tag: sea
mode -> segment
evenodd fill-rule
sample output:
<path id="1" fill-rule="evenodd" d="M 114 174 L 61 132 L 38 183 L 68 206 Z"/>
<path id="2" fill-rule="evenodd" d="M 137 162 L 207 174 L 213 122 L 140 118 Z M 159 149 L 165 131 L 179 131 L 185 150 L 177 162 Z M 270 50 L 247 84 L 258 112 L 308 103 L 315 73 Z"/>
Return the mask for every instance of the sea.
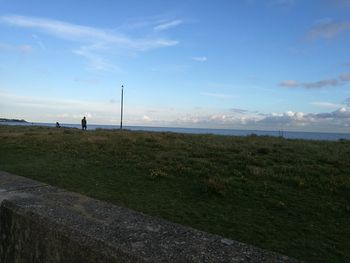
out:
<path id="1" fill-rule="evenodd" d="M 350 140 L 350 133 L 336 133 L 314 132 L 288 131 L 280 131 L 250 130 L 228 129 L 218 129 L 196 128 L 163 127 L 137 126 L 123 126 L 123 130 L 124 129 L 135 131 L 169 132 L 179 133 L 198 134 L 210 134 L 230 136 L 251 136 L 249 135 L 283 137 L 289 139 L 319 140 L 335 141 L 342 140 Z M 0 122 L 0 125 L 11 125 L 32 126 L 36 126 L 55 127 L 55 123 L 43 123 L 21 122 Z M 120 129 L 119 125 L 106 125 L 88 124 L 88 130 L 105 129 Z M 80 124 L 61 124 L 60 123 L 61 127 L 72 128 L 81 128 Z"/>

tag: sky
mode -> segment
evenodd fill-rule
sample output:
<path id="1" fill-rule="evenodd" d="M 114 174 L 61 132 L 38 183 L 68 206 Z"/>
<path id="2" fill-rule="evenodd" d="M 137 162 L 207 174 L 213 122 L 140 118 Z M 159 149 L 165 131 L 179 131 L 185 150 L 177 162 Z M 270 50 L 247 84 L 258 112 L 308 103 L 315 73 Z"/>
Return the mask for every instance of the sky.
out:
<path id="1" fill-rule="evenodd" d="M 243 129 L 336 132 L 350 133 L 350 0 L 205 0 L 130 0 L 126 1 L 98 0 L 53 1 L 37 0 L 0 0 L 0 117 L 23 119 L 32 122 L 80 123 L 82 116 L 87 116 L 88 123 L 118 125 L 120 121 L 121 85 L 124 85 L 124 125 Z"/>

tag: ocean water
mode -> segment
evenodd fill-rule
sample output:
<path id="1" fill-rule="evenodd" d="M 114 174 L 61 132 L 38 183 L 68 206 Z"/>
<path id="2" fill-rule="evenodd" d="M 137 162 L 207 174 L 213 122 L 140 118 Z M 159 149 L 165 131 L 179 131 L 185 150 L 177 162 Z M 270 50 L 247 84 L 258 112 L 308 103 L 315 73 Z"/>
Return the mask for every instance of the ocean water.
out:
<path id="1" fill-rule="evenodd" d="M 136 131 L 142 131 L 165 132 L 185 133 L 196 134 L 213 134 L 231 136 L 248 136 L 254 134 L 260 136 L 273 136 L 277 137 L 282 135 L 279 131 L 246 130 L 226 129 L 216 129 L 194 128 L 186 128 L 164 127 L 135 126 L 123 126 L 123 129 L 126 129 Z M 337 141 L 343 139 L 350 140 L 350 133 L 331 133 L 309 132 L 283 131 L 283 138 L 294 139 L 317 140 L 324 140 Z M 9 125 L 37 126 L 55 127 L 55 123 L 32 123 L 10 122 L 0 122 L 0 124 Z M 88 130 L 103 129 L 119 129 L 119 125 L 102 125 L 88 124 Z M 76 128 L 81 129 L 81 124 L 61 124 L 60 123 L 61 127 Z"/>

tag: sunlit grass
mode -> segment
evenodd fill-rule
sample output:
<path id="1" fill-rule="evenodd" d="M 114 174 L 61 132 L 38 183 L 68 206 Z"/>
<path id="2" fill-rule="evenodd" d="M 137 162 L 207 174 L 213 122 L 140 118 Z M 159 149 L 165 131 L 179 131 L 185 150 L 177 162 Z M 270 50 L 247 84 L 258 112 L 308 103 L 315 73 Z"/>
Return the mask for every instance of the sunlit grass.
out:
<path id="1" fill-rule="evenodd" d="M 42 181 L 97 198 L 109 201 L 186 225 L 272 250 L 311 262 L 350 262 L 350 177 L 350 142 L 346 141 L 336 142 L 320 141 L 288 140 L 281 138 L 251 136 L 247 137 L 231 137 L 223 136 L 101 130 L 84 132 L 73 129 L 62 129 L 38 127 L 13 127 L 0 125 L 0 169 Z"/>

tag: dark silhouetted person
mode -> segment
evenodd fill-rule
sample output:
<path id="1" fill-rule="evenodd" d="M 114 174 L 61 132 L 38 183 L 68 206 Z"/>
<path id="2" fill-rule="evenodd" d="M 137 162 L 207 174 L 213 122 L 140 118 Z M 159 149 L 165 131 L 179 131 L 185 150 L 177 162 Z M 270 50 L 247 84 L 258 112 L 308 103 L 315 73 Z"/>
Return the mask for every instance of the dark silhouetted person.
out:
<path id="1" fill-rule="evenodd" d="M 86 130 L 87 128 L 87 123 L 85 115 L 81 121 L 82 126 L 82 130 Z"/>
<path id="2" fill-rule="evenodd" d="M 56 128 L 60 128 L 61 127 L 59 123 L 60 122 L 56 122 Z"/>

